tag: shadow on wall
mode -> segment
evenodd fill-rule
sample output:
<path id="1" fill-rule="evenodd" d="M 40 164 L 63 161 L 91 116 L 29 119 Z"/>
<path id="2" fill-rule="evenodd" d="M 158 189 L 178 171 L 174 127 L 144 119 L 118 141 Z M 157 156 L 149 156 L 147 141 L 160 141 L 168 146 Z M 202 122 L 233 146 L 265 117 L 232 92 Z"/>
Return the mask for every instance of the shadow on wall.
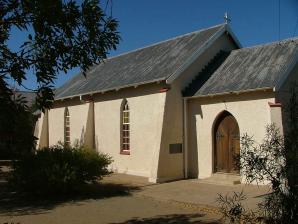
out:
<path id="1" fill-rule="evenodd" d="M 99 152 L 100 151 L 99 146 L 99 138 L 97 134 L 95 137 L 95 149 Z"/>
<path id="2" fill-rule="evenodd" d="M 160 223 L 167 224 L 179 224 L 183 223 L 186 224 L 190 223 L 197 224 L 218 224 L 221 222 L 209 221 L 205 221 L 199 220 L 206 215 L 202 214 L 170 214 L 172 215 L 155 216 L 157 217 L 147 218 L 136 218 L 119 223 L 113 223 L 116 224 L 156 224 Z"/>
<path id="3" fill-rule="evenodd" d="M 191 104 L 191 108 L 188 108 L 188 126 L 187 124 L 188 130 L 188 172 L 189 178 L 197 178 L 199 173 L 198 166 L 198 147 L 197 138 L 198 136 L 196 122 L 196 116 L 199 115 L 202 119 L 203 117 L 201 107 L 199 104 L 195 102 Z"/>
<path id="4" fill-rule="evenodd" d="M 182 150 L 175 153 L 170 151 L 170 144 L 179 144 L 181 145 L 183 141 L 182 137 L 183 123 L 182 121 L 183 117 L 182 102 L 180 92 L 172 90 L 166 92 L 164 110 L 162 123 L 161 142 L 158 162 L 157 177 L 159 179 L 167 178 L 172 179 L 183 179 L 183 154 Z"/>
<path id="5" fill-rule="evenodd" d="M 90 102 L 89 105 L 87 120 L 85 133 L 84 134 L 84 143 L 87 147 L 91 149 L 95 149 L 96 145 L 95 144 L 95 129 L 94 112 L 94 102 Z"/>
<path id="6" fill-rule="evenodd" d="M 79 140 L 79 144 L 82 145 L 84 145 L 85 140 L 84 142 L 85 130 L 83 125 L 81 133 L 81 135 Z"/>
<path id="7" fill-rule="evenodd" d="M 39 142 L 39 146 L 37 147 L 41 148 L 46 147 L 49 145 L 49 138 L 48 134 L 49 136 L 48 130 L 49 126 L 48 128 L 48 113 L 47 110 L 42 118 L 41 130 Z"/>
<path id="8" fill-rule="evenodd" d="M 292 84 L 289 84 L 289 91 L 279 91 L 276 101 L 280 103 L 281 103 L 281 114 L 282 124 L 282 128 L 281 132 L 286 134 L 289 131 L 291 122 L 289 122 L 291 116 L 290 112 L 290 108 L 293 108 L 296 103 L 298 92 L 298 82 L 294 80 Z M 295 95 L 296 100 L 293 99 L 293 95 Z M 290 99 L 295 100 L 293 101 L 291 103 Z"/>

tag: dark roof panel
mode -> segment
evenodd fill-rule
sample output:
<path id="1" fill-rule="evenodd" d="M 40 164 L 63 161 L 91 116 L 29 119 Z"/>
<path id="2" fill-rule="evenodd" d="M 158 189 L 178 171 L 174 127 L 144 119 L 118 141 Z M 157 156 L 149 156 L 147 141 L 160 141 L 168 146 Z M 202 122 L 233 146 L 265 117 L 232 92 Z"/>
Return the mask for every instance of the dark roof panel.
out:
<path id="1" fill-rule="evenodd" d="M 226 26 L 224 25 L 220 25 L 207 29 L 198 31 L 181 36 L 165 41 L 140 49 L 121 55 L 108 59 L 103 63 L 92 67 L 87 73 L 86 79 L 81 73 L 77 75 L 68 81 L 62 86 L 55 91 L 56 99 L 68 97 L 87 93 L 104 91 L 129 86 L 152 82 L 159 80 L 164 80 L 169 77 L 185 63 L 187 59 L 193 55 L 196 51 L 206 44 L 211 37 L 220 30 Z"/>
<path id="2" fill-rule="evenodd" d="M 36 94 L 35 92 L 27 91 L 20 91 L 16 90 L 18 91 L 14 91 L 14 95 L 21 97 L 23 97 L 26 102 L 27 102 L 26 105 L 30 107 L 31 106 L 35 103 Z"/>
<path id="3" fill-rule="evenodd" d="M 269 87 L 270 88 L 274 88 L 290 66 L 296 61 L 298 50 L 298 39 L 290 39 L 284 41 L 247 48 L 243 48 L 238 50 L 233 50 L 229 56 L 225 61 L 195 94 L 196 96 L 231 92 L 263 88 Z"/>

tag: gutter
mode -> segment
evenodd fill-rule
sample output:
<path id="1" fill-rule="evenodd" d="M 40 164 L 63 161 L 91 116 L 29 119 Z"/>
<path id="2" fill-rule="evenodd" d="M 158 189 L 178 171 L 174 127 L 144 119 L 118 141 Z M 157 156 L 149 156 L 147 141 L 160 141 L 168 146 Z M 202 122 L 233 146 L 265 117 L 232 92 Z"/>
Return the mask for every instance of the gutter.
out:
<path id="1" fill-rule="evenodd" d="M 68 96 L 55 99 L 53 100 L 56 101 L 68 99 L 71 99 L 77 97 L 81 97 L 85 95 L 91 95 L 99 93 L 103 93 L 102 94 L 106 92 L 116 90 L 114 91 L 119 91 L 121 89 L 132 87 L 138 88 L 137 87 L 140 85 L 155 83 L 155 82 L 159 83 L 166 80 L 166 78 L 162 78 L 160 79 L 156 79 L 145 82 L 142 82 L 134 84 L 125 85 L 123 86 L 110 88 L 102 90 L 97 90 L 84 93 L 76 94 Z"/>
<path id="2" fill-rule="evenodd" d="M 268 92 L 270 91 L 275 92 L 275 88 L 273 87 L 262 87 L 264 88 L 249 89 L 245 90 L 235 91 L 226 92 L 210 94 L 193 96 L 185 97 L 182 98 L 184 99 L 188 99 L 205 98 L 210 98 L 219 96 L 230 95 L 230 94 L 239 95 L 244 93 L 257 92 Z"/>

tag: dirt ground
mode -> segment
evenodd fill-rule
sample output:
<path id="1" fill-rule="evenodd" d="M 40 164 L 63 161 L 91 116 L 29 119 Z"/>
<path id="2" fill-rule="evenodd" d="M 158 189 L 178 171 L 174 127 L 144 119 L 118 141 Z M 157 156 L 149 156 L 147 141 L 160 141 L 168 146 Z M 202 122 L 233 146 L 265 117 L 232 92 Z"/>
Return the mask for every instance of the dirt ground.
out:
<path id="1" fill-rule="evenodd" d="M 130 224 L 139 223 L 216 223 L 215 220 L 219 217 L 201 213 L 191 208 L 187 208 L 177 205 L 169 203 L 157 201 L 149 198 L 129 195 L 131 196 L 115 197 L 99 199 L 92 199 L 65 203 L 51 207 L 39 207 L 35 208 L 29 207 L 20 209 L 16 209 L 1 213 L 0 220 L 0 224 L 9 223 L 32 224 L 70 223 L 74 224 L 85 223 L 93 224 L 98 223 L 112 223 L 117 224 L 132 223 Z"/>
<path id="2" fill-rule="evenodd" d="M 20 195 L 10 190 L 5 181 L 0 181 L 0 224 L 37 224 L 66 223 L 77 224 L 82 223 L 99 224 L 103 223 L 118 224 L 131 223 L 129 224 L 154 223 L 222 223 L 220 214 L 215 203 L 218 192 L 227 193 L 233 191 L 240 191 L 244 187 L 244 191 L 249 195 L 248 205 L 253 204 L 261 198 L 263 194 L 267 192 L 266 188 L 261 188 L 243 186 L 238 186 L 232 187 L 201 184 L 194 180 L 184 180 L 162 184 L 154 184 L 148 183 L 147 179 L 134 176 L 114 174 L 106 178 L 99 183 L 88 187 L 82 194 L 58 200 L 53 198 L 43 199 L 31 198 L 27 196 Z"/>
<path id="3" fill-rule="evenodd" d="M 17 195 L 9 189 L 5 181 L 0 181 L 0 224 L 8 223 L 11 224 L 41 224 L 64 223 L 78 224 L 80 223 L 97 224 L 106 223 L 121 224 L 128 223 L 132 224 L 139 223 L 218 223 L 220 216 L 214 213 L 204 212 L 194 206 L 190 206 L 182 203 L 178 203 L 171 201 L 163 200 L 140 194 L 145 188 L 153 186 L 143 179 L 134 176 L 129 177 L 121 175 L 115 175 L 106 178 L 99 184 L 89 189 L 84 193 L 75 197 L 56 200 L 57 199 L 45 199 L 28 198 L 28 196 Z"/>

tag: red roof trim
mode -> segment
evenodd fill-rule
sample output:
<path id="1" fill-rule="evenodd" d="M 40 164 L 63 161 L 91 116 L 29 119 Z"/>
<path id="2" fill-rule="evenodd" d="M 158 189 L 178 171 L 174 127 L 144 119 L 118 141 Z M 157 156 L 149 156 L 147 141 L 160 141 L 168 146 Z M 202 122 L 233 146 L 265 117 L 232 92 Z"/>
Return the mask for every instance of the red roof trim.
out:
<path id="1" fill-rule="evenodd" d="M 162 88 L 162 90 L 161 88 L 159 92 L 161 93 L 169 91 L 170 88 Z"/>
<path id="2" fill-rule="evenodd" d="M 282 107 L 282 104 L 280 103 L 276 103 L 268 102 L 268 105 L 271 107 Z"/>

